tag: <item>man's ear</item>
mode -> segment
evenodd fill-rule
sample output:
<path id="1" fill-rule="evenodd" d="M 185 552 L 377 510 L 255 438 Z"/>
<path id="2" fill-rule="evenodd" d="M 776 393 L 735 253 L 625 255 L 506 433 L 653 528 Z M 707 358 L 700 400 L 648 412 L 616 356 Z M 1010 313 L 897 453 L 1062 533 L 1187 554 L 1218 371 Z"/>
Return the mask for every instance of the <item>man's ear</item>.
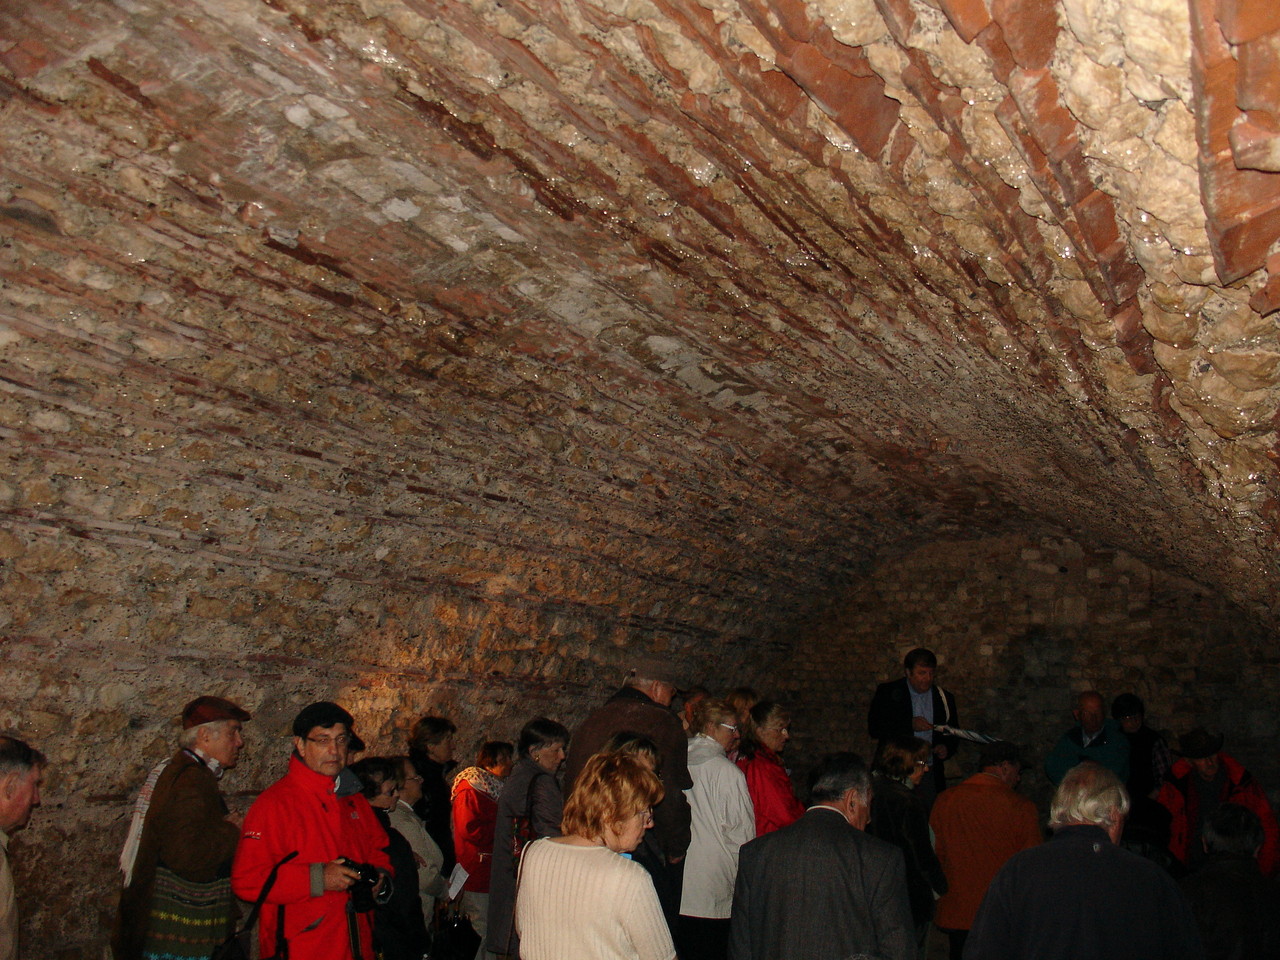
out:
<path id="1" fill-rule="evenodd" d="M 0 777 L 0 800 L 7 800 L 12 799 L 15 794 L 21 774 L 11 771 Z"/>

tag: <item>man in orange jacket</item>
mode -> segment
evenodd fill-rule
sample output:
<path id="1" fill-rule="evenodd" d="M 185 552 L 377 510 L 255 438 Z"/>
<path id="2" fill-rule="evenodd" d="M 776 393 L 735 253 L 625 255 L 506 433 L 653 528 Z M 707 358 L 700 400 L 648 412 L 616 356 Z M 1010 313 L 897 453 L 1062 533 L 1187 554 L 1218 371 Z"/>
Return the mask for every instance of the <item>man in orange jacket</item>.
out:
<path id="1" fill-rule="evenodd" d="M 991 882 L 1005 862 L 1016 853 L 1038 844 L 1043 840 L 1034 803 L 1016 792 L 1023 770 L 1017 745 L 1001 741 L 982 745 L 979 762 L 981 771 L 939 795 L 929 819 L 936 838 L 935 849 L 947 880 L 948 890 L 938 901 L 934 923 L 950 936 L 952 960 L 959 960 L 978 908 Z"/>

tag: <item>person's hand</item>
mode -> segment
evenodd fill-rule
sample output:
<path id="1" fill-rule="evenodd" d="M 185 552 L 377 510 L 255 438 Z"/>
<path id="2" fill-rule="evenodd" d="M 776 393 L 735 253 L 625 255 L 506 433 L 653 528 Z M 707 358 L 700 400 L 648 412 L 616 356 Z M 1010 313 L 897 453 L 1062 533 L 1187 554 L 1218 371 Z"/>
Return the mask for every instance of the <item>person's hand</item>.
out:
<path id="1" fill-rule="evenodd" d="M 933 746 L 933 754 L 937 759 L 945 761 L 949 756 L 949 751 L 946 745 L 938 744 Z"/>
<path id="2" fill-rule="evenodd" d="M 921 716 L 913 716 L 912 720 L 913 730 L 917 732 L 924 732 L 933 730 L 933 725 L 925 718 Z"/>
<path id="3" fill-rule="evenodd" d="M 324 864 L 323 881 L 323 889 L 328 892 L 342 892 L 348 890 L 359 877 L 358 871 L 346 865 L 340 860 L 335 860 Z"/>

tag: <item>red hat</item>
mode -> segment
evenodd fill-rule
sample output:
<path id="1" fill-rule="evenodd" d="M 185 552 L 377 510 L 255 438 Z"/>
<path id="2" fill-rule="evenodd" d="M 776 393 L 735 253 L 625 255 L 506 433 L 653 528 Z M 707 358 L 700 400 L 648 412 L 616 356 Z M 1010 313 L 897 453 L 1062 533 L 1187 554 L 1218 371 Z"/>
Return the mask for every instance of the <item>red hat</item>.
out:
<path id="1" fill-rule="evenodd" d="M 186 729 L 206 723 L 229 720 L 247 721 L 252 718 L 249 713 L 228 700 L 213 696 L 202 696 L 187 704 L 182 710 L 182 727 Z"/>

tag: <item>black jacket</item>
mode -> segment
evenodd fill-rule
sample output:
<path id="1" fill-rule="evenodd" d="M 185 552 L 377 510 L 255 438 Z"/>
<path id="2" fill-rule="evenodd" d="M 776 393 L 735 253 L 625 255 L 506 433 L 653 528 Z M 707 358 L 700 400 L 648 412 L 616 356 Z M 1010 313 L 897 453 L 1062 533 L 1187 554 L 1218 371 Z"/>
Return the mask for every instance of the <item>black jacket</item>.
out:
<path id="1" fill-rule="evenodd" d="M 442 874 L 447 878 L 451 873 L 456 862 L 451 823 L 452 810 L 450 784 L 446 779 L 447 774 L 457 765 L 455 760 L 446 765 L 435 762 L 424 752 L 410 749 L 410 758 L 419 775 L 423 777 L 423 796 L 413 805 L 413 810 L 423 821 L 428 833 L 439 847 L 443 855 Z"/>
<path id="2" fill-rule="evenodd" d="M 907 886 L 913 921 L 918 926 L 932 919 L 935 905 L 934 893 L 947 893 L 947 881 L 931 842 L 927 815 L 923 805 L 910 788 L 892 780 L 876 777 L 870 819 L 867 832 L 899 848 L 904 856 Z"/>
<path id="3" fill-rule="evenodd" d="M 905 676 L 900 679 L 879 684 L 875 692 L 868 714 L 868 733 L 874 740 L 881 741 L 893 736 L 914 736 L 912 721 L 913 713 L 908 681 Z M 933 723 L 957 727 L 958 723 L 955 701 L 952 694 L 935 685 L 932 687 L 933 703 Z M 934 758 L 931 770 L 934 780 L 935 790 L 939 792 L 945 788 L 945 763 Z M 954 756 L 958 743 L 957 738 L 934 733 L 933 744 L 947 747 L 948 756 Z"/>

